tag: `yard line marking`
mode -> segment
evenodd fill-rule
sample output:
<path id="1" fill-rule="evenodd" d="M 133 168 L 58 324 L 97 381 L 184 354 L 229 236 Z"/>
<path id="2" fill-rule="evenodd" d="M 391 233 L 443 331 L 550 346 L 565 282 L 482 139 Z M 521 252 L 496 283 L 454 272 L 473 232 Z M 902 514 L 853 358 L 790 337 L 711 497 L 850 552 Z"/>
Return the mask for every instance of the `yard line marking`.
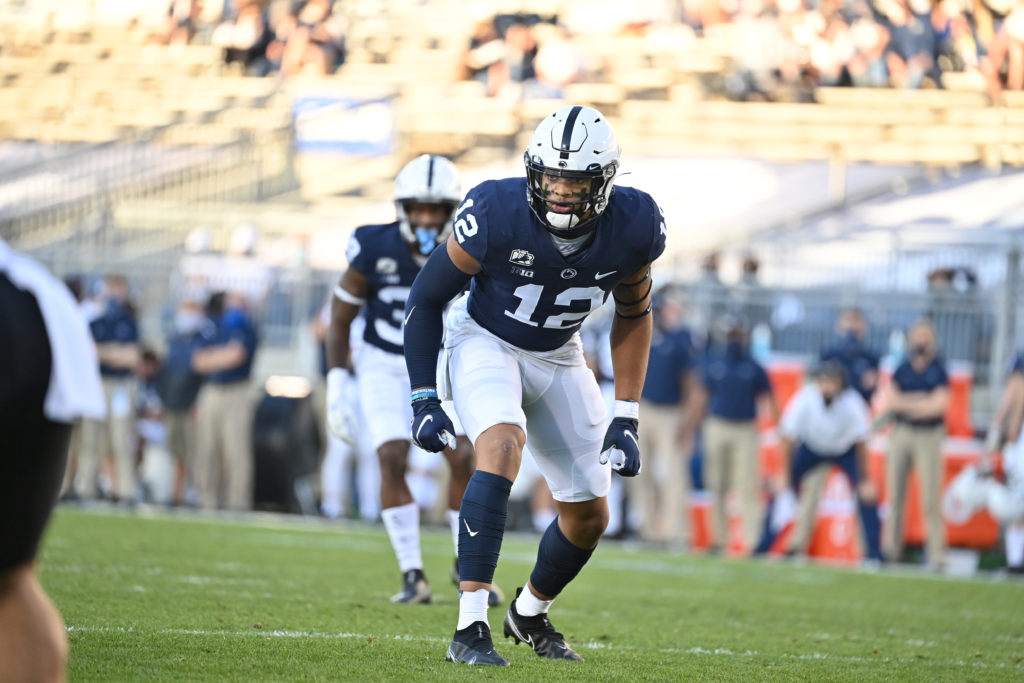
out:
<path id="1" fill-rule="evenodd" d="M 137 629 L 133 626 L 125 627 L 85 626 L 67 625 L 66 630 L 70 633 L 150 633 L 160 635 L 189 635 L 223 637 L 248 637 L 333 639 L 374 639 L 384 641 L 397 641 L 447 644 L 451 639 L 423 636 L 376 634 L 341 632 L 334 633 L 311 631 L 270 630 L 220 631 L 176 628 L 158 629 Z M 870 657 L 817 652 L 805 653 L 763 653 L 752 650 L 739 651 L 721 647 L 711 648 L 693 646 L 688 648 L 657 648 L 658 652 L 666 654 L 686 654 L 706 656 L 741 657 L 778 657 L 783 659 L 810 660 L 826 660 L 855 663 L 861 662 L 915 664 L 919 665 L 927 662 L 914 658 Z M 930 664 L 985 669 L 1006 669 L 1018 671 L 1024 670 L 1024 664 L 1011 665 L 1006 663 L 966 662 L 962 660 L 926 660 Z M 582 645 L 579 649 L 636 651 L 642 648 L 590 641 Z"/>

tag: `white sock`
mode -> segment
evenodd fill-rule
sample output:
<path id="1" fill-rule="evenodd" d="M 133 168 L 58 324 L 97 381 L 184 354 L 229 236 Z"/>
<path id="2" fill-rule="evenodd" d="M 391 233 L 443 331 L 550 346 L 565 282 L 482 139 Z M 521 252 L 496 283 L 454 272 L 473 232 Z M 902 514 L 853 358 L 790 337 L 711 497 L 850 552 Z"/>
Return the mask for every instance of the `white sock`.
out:
<path id="1" fill-rule="evenodd" d="M 392 508 L 382 510 L 381 515 L 392 545 L 397 557 L 402 574 L 413 569 L 422 569 L 423 565 L 420 544 L 419 509 L 415 502 Z"/>
<path id="2" fill-rule="evenodd" d="M 455 556 L 458 557 L 459 533 L 459 510 L 447 509 L 446 514 L 452 535 L 454 547 Z"/>
<path id="3" fill-rule="evenodd" d="M 520 616 L 529 617 L 546 614 L 554 600 L 543 600 L 534 595 L 529 586 L 525 586 L 515 601 L 516 610 Z"/>
<path id="4" fill-rule="evenodd" d="M 457 626 L 457 630 L 461 630 L 478 621 L 482 621 L 488 623 L 487 619 L 488 599 L 489 591 L 486 589 L 479 589 L 475 591 L 463 591 L 460 596 L 459 607 L 459 617 Z"/>
<path id="5" fill-rule="evenodd" d="M 1006 528 L 1004 535 L 1007 565 L 1011 567 L 1020 567 L 1024 566 L 1024 525 L 1011 525 Z"/>

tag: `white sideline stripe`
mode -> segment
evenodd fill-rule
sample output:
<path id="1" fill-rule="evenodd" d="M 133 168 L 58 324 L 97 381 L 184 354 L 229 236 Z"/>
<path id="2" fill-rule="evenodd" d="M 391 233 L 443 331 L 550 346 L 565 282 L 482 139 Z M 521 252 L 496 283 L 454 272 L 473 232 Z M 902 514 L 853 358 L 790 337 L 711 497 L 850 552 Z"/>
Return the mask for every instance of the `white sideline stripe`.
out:
<path id="1" fill-rule="evenodd" d="M 182 629 L 178 628 L 147 630 L 130 627 L 98 627 L 69 625 L 65 629 L 70 633 L 132 633 L 166 635 L 191 635 L 225 637 L 307 638 L 314 639 L 375 639 L 383 641 L 397 641 L 448 644 L 450 639 L 403 635 L 386 635 L 342 632 L 336 633 L 278 630 L 217 631 L 197 629 Z M 912 658 L 871 657 L 814 652 L 798 654 L 786 653 L 762 655 L 769 657 L 800 660 L 829 660 L 839 662 L 900 663 L 947 665 L 980 669 L 999 669 L 1024 670 L 1024 665 L 1009 665 L 1003 662 L 992 664 L 981 662 L 923 660 Z M 760 652 L 752 650 L 735 651 L 728 648 L 716 648 L 710 649 L 698 646 L 687 648 L 658 648 L 659 652 L 669 654 L 687 654 L 707 656 L 742 657 L 755 657 L 762 656 Z M 638 648 L 612 645 L 591 640 L 579 649 L 632 651 Z"/>
<path id="2" fill-rule="evenodd" d="M 343 632 L 335 633 L 304 631 L 272 630 L 221 631 L 176 628 L 149 630 L 132 627 L 98 627 L 69 625 L 66 630 L 70 633 L 130 633 L 168 635 L 193 635 L 223 637 L 259 637 L 282 638 L 339 639 L 366 639 L 371 638 L 383 640 L 449 643 L 449 639 L 402 635 L 379 635 Z"/>

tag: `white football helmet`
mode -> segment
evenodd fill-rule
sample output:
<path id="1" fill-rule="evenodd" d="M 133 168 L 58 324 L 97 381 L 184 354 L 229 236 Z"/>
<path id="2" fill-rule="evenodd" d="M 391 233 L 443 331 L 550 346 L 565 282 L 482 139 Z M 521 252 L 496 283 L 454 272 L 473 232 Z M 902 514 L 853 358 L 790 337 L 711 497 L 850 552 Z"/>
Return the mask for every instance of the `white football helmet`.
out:
<path id="1" fill-rule="evenodd" d="M 423 256 L 429 255 L 435 247 L 445 242 L 451 232 L 453 212 L 462 198 L 461 185 L 458 172 L 454 164 L 442 156 L 424 154 L 414 159 L 404 166 L 396 177 L 394 198 L 401 234 L 410 246 Z M 407 206 L 418 203 L 443 205 L 449 211 L 443 223 L 436 225 L 412 225 L 407 210 Z"/>
<path id="2" fill-rule="evenodd" d="M 612 195 L 614 181 L 619 169 L 620 148 L 613 130 L 604 116 L 594 108 L 578 105 L 570 105 L 562 108 L 544 119 L 535 130 L 524 156 L 527 179 L 527 199 L 538 218 L 552 234 L 566 239 L 584 236 L 596 227 L 596 221 L 607 206 Z M 568 207 L 568 211 L 555 211 L 545 194 L 543 184 L 545 176 L 556 178 L 590 181 L 586 196 L 574 201 L 560 199 L 558 204 Z"/>

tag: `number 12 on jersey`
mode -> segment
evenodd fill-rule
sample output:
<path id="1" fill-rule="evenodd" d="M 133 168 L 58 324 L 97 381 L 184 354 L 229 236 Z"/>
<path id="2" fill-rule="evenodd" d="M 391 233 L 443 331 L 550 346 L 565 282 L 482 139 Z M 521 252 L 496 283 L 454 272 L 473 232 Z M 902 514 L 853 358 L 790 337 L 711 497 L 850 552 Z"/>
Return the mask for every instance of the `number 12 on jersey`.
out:
<path id="1" fill-rule="evenodd" d="M 553 304 L 547 302 L 544 307 L 570 307 L 572 301 L 588 301 L 588 308 L 583 311 L 570 311 L 549 315 L 544 318 L 543 328 L 564 329 L 579 323 L 604 302 L 605 294 L 601 287 L 592 286 L 590 287 L 571 287 L 561 291 L 554 298 Z M 526 284 L 514 289 L 514 295 L 521 301 L 515 311 L 504 310 L 505 315 L 534 328 L 542 324 L 532 319 L 541 301 L 545 289 L 543 285 L 533 284 Z"/>

